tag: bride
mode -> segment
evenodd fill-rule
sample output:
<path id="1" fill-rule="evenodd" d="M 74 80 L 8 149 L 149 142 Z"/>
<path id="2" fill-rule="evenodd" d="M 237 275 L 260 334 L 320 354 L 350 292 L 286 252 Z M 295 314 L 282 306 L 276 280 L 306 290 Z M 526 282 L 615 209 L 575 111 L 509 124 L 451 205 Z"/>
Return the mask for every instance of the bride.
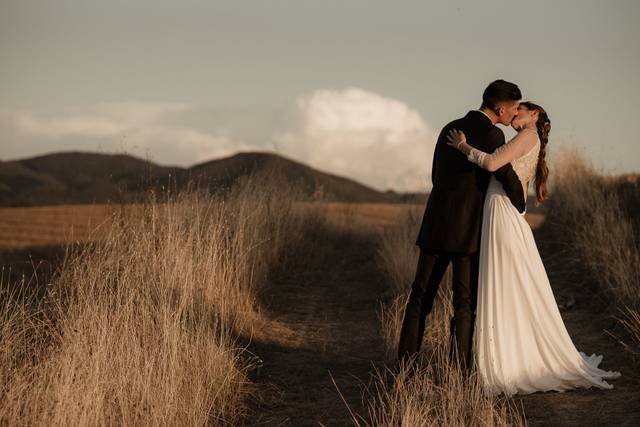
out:
<path id="1" fill-rule="evenodd" d="M 614 388 L 604 379 L 620 377 L 618 371 L 606 371 L 598 368 L 603 356 L 588 355 L 576 349 L 564 325 L 530 227 L 524 217 L 510 202 L 499 182 L 492 175 L 484 204 L 479 257 L 478 302 L 474 340 L 476 365 L 485 390 L 490 396 L 502 393 L 509 395 L 553 390 L 560 391 L 581 387 Z M 449 144 L 467 155 L 468 160 L 492 172 L 510 162 L 523 185 L 525 198 L 529 182 L 535 178 L 536 202 L 541 203 L 546 197 L 546 182 L 548 171 L 545 161 L 545 153 L 550 127 L 548 115 L 543 108 L 530 102 L 522 102 L 511 125 L 519 132 L 514 138 L 491 153 L 482 152 L 467 144 L 464 132 L 453 130 L 448 134 Z"/>

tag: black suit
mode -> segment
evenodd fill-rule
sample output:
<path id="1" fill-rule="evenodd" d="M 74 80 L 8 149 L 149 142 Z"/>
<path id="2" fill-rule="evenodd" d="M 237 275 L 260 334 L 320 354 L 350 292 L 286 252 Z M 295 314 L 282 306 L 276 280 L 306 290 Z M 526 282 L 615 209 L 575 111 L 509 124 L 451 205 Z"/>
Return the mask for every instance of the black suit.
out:
<path id="1" fill-rule="evenodd" d="M 452 121 L 443 128 L 438 138 L 433 159 L 432 172 L 433 187 L 429 197 L 416 243 L 421 249 L 416 275 L 405 311 L 398 352 L 399 358 L 403 359 L 416 353 L 420 347 L 425 325 L 425 319 L 431 310 L 440 282 L 450 262 L 453 264 L 453 294 L 454 316 L 452 320 L 451 355 L 457 355 L 460 364 L 468 366 L 471 361 L 471 344 L 473 333 L 474 313 L 476 305 L 478 257 L 483 206 L 491 173 L 468 161 L 463 153 L 447 145 L 447 137 L 449 130 L 454 128 L 463 131 L 470 145 L 483 151 L 490 153 L 505 142 L 503 132 L 495 126 L 487 116 L 479 111 L 470 111 L 465 117 Z M 525 203 L 522 185 L 511 165 L 507 164 L 494 172 L 496 179 L 501 182 L 509 199 L 519 212 L 524 212 Z"/>

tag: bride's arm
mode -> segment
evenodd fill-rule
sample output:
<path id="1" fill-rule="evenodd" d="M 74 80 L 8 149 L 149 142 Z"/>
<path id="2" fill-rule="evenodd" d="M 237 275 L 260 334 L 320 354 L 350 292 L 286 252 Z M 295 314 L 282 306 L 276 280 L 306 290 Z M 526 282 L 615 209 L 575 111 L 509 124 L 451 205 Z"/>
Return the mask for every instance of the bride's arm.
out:
<path id="1" fill-rule="evenodd" d="M 495 149 L 493 153 L 487 153 L 477 149 L 466 143 L 466 139 L 464 133 L 460 131 L 451 130 L 448 137 L 449 141 L 447 144 L 456 148 L 467 156 L 468 160 L 487 170 L 492 172 L 529 152 L 533 147 L 537 140 L 535 130 L 526 129 L 521 131 L 511 140 Z"/>

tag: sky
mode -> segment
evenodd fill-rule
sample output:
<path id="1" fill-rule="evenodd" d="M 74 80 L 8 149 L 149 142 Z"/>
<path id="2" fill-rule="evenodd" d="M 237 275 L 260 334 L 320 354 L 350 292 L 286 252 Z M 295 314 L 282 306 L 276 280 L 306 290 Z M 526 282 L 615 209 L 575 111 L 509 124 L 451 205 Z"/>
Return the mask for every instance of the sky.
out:
<path id="1" fill-rule="evenodd" d="M 325 171 L 346 176 L 381 190 L 427 191 L 435 138 L 446 123 L 480 106 L 482 91 L 493 79 L 502 78 L 518 84 L 525 98 L 544 106 L 552 122 L 548 151 L 550 159 L 564 147 L 578 146 L 606 174 L 640 171 L 640 147 L 633 127 L 640 115 L 640 1 L 600 1 L 431 1 L 294 0 L 250 1 L 76 0 L 0 0 L 0 160 L 12 160 L 51 152 L 75 150 L 111 153 L 128 153 L 165 165 L 188 166 L 243 151 L 272 151 Z M 508 139 L 514 135 L 511 129 L 503 128 Z"/>

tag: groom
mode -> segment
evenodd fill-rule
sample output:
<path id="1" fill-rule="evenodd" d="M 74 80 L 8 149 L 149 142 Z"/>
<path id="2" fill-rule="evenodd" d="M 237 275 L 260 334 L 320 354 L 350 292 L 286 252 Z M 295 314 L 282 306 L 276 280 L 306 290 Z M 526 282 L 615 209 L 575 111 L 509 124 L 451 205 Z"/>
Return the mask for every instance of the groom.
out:
<path id="1" fill-rule="evenodd" d="M 431 312 L 438 288 L 448 265 L 452 263 L 453 276 L 452 280 L 454 315 L 451 320 L 450 355 L 452 362 L 457 361 L 463 369 L 471 366 L 471 350 L 476 303 L 478 272 L 478 257 L 483 205 L 491 173 L 468 161 L 462 153 L 447 144 L 447 133 L 453 128 L 463 131 L 469 144 L 480 150 L 490 153 L 505 142 L 504 134 L 495 124 L 509 125 L 517 113 L 521 92 L 515 84 L 502 80 L 495 80 L 484 90 L 481 109 L 469 111 L 463 118 L 452 121 L 443 128 L 437 140 L 433 159 L 432 176 L 433 187 L 429 196 L 416 243 L 420 249 L 416 275 L 411 287 L 411 293 L 407 303 L 399 343 L 398 355 L 400 363 L 411 360 L 419 350 L 424 332 L 426 316 Z M 504 189 L 512 204 L 522 213 L 526 209 L 522 185 L 511 165 L 507 164 L 493 173 Z"/>

